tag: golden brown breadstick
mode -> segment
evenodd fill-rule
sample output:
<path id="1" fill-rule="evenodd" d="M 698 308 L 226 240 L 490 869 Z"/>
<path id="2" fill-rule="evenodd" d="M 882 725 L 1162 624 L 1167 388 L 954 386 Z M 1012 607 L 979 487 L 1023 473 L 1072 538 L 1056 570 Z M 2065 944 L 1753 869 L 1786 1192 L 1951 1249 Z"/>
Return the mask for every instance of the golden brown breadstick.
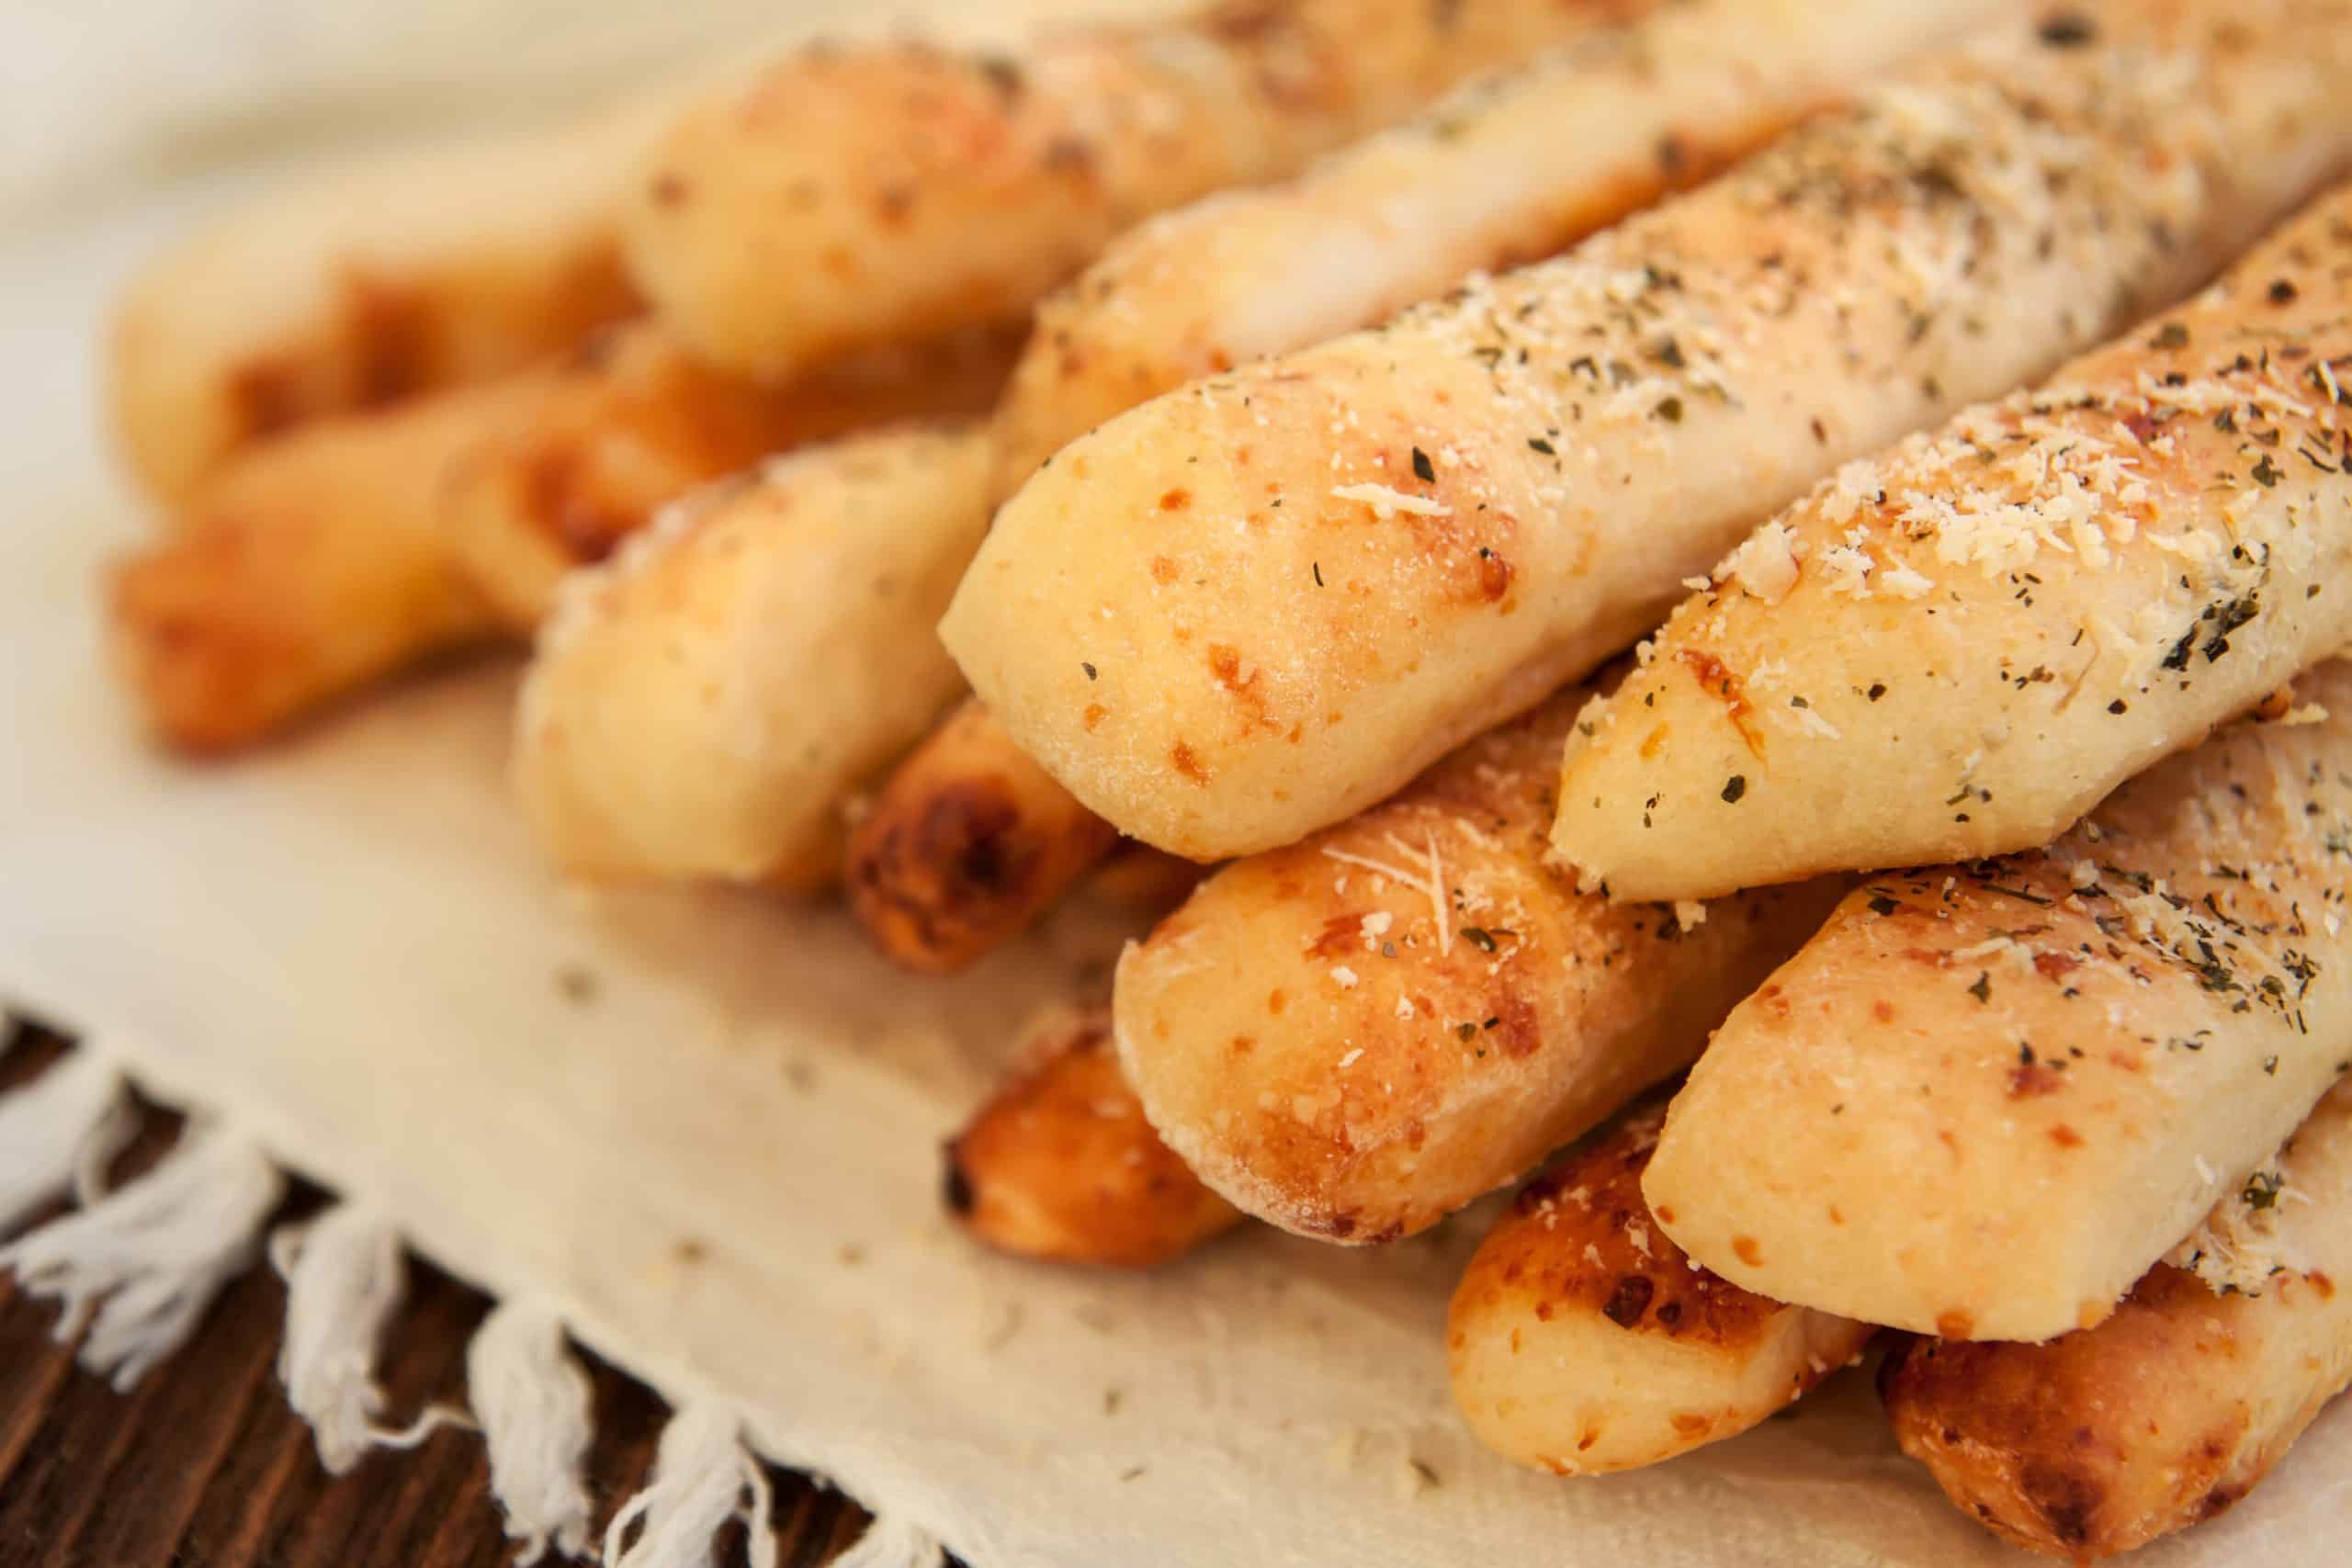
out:
<path id="1" fill-rule="evenodd" d="M 951 1213 L 974 1237 L 1001 1251 L 1051 1261 L 1139 1268 L 1168 1262 L 1240 1223 L 1242 1215 L 1202 1185 L 1154 1134 L 1108 1046 L 1108 1012 L 1097 1008 L 1030 1043 L 1028 1064 L 1017 1071 L 945 1148 L 944 1199 Z"/>
<path id="2" fill-rule="evenodd" d="M 112 569 L 107 607 L 118 661 L 159 739 L 189 752 L 219 752 L 257 741 L 320 705 L 433 653 L 495 639 L 500 628 L 487 604 L 451 570 L 435 519 L 447 467 L 489 421 L 531 405 L 537 387 L 527 379 L 442 392 L 390 410 L 333 418 L 235 457 L 197 488 L 181 528 Z"/>
<path id="3" fill-rule="evenodd" d="M 595 339 L 546 375 L 547 393 L 488 426 L 454 470 L 441 513 L 456 563 L 514 628 L 526 632 L 545 618 L 565 571 L 601 560 L 666 502 L 769 455 L 899 419 L 979 413 L 993 401 L 1018 336 L 1001 329 L 979 330 L 934 344 L 882 350 L 823 370 L 789 388 L 769 389 L 698 366 L 659 324 L 640 321 Z"/>
<path id="4" fill-rule="evenodd" d="M 116 431 L 133 472 L 160 498 L 177 502 L 223 458 L 247 443 L 310 421 L 516 370 L 639 308 L 620 261 L 619 216 L 630 172 L 668 109 L 648 101 L 576 124 L 491 141 L 399 154 L 335 173 L 235 211 L 151 262 L 127 290 L 113 327 L 108 391 Z"/>
<path id="5" fill-rule="evenodd" d="M 546 851 L 564 869 L 587 876 L 767 881 L 803 889 L 829 885 L 840 872 L 842 799 L 926 728 L 961 684 L 930 629 L 987 522 L 978 505 L 992 449 L 978 428 L 945 426 L 886 429 L 788 456 L 683 501 L 604 565 L 566 579 L 558 609 L 545 627 L 518 703 L 514 775 L 518 795 Z"/>
<path id="6" fill-rule="evenodd" d="M 1183 383 L 1356 330 L 1453 287 L 1468 275 L 1540 259 L 1679 186 L 1693 184 L 1902 58 L 2012 7 L 1998 0 L 1690 0 L 1635 15 L 1509 71 L 1466 85 L 1404 124 L 1335 152 L 1284 185 L 1230 191 L 1159 217 L 1119 237 L 1082 275 L 1039 303 L 1036 332 L 999 415 L 1001 501 L 1063 446 L 1111 417 Z"/>
<path id="7" fill-rule="evenodd" d="M 1756 1296 L 1691 1262 L 1653 1223 L 1639 1185 L 1665 1111 L 1663 1100 L 1630 1111 L 1612 1132 L 1563 1156 L 1519 1193 L 1479 1247 L 1452 1300 L 1447 1332 L 1455 1405 L 1483 1443 L 1513 1461 L 1560 1475 L 1605 1473 L 1651 1464 L 1749 1429 L 1858 1357 L 1874 1327 Z"/>
<path id="8" fill-rule="evenodd" d="M 1546 254 L 1677 185 L 1693 182 L 1844 87 L 1849 79 L 1997 8 L 1973 0 L 1909 6 L 1859 0 L 1822 6 L 1781 0 L 1695 0 L 1611 26 L 1517 71 L 1466 85 L 1403 126 L 1332 155 L 1290 184 L 1224 194 L 1140 225 L 1038 308 L 1038 324 L 997 416 L 999 501 L 1060 447 L 1100 422 L 1191 379 L 1363 326 L 1471 273 Z M 852 843 L 854 905 L 884 947 L 919 969 L 957 968 L 1023 928 L 1114 835 L 975 707 L 956 736 L 921 747 L 884 793 L 891 810 Z M 1018 780 L 1020 802 L 975 816 L 969 803 L 1002 797 L 1000 779 Z M 905 818 L 956 830 L 913 831 Z"/>
<path id="9" fill-rule="evenodd" d="M 2352 1229 L 2344 1223 L 2352 1199 L 2352 1092 L 2341 1088 L 2324 1098 L 2263 1179 L 2225 1201 L 2226 1227 L 2252 1233 L 2249 1248 L 2278 1271 L 2224 1295 L 2185 1269 L 2158 1265 L 2105 1324 L 2040 1345 L 1919 1341 L 1882 1367 L 1881 1384 L 1898 1439 L 1962 1509 L 2018 1546 L 2081 1562 L 2131 1550 L 2223 1512 L 2255 1488 L 2352 1372 Z"/>
<path id="10" fill-rule="evenodd" d="M 1010 743 L 978 702 L 967 699 L 894 771 L 855 823 L 848 841 L 846 879 L 852 912 L 883 953 L 904 966 L 923 973 L 954 973 L 1014 936 L 1045 912 L 1118 840 L 1115 830 L 1078 803 Z"/>
<path id="11" fill-rule="evenodd" d="M 1623 897 L 1687 897 L 1825 871 L 1976 858 L 2048 842 L 2128 776 L 2202 737 L 2301 669 L 2352 642 L 2352 189 L 2338 189 L 2278 231 L 2199 299 L 2068 367 L 2041 389 L 1966 412 L 1939 431 L 1847 468 L 1736 551 L 1648 647 L 1646 662 L 1566 748 L 1555 848 Z"/>
<path id="12" fill-rule="evenodd" d="M 1694 1258 L 1743 1286 L 1784 1301 L 1951 1338 L 2039 1339 L 2101 1321 L 2143 1273 L 2283 1140 L 2344 1069 L 2352 1023 L 2352 666 L 2335 661 L 2295 686 L 2301 720 L 2244 722 L 2128 784 L 2055 845 L 1989 862 L 1880 875 L 1849 896 L 1817 936 L 1726 1020 L 1676 1102 L 1644 1185 L 1659 1222 Z"/>
<path id="13" fill-rule="evenodd" d="M 1524 1171 L 1696 1055 L 1711 1026 L 1807 935 L 1838 896 L 1832 886 L 1784 888 L 1689 908 L 1616 905 L 1582 894 L 1544 863 L 1541 836 L 1553 802 L 1544 748 L 1562 736 L 1589 691 L 1576 690 L 1463 749 L 1392 800 L 1298 844 L 1237 863 L 1214 875 L 1120 964 L 1114 1006 L 1122 1058 L 1156 1128 L 1204 1180 L 1246 1211 L 1297 1233 L 1359 1245 L 1410 1235 Z"/>
<path id="14" fill-rule="evenodd" d="M 844 353 L 1019 314 L 1137 219 L 1225 186 L 1285 177 L 1317 153 L 1408 115 L 1461 80 L 1656 4 L 1645 0 L 1226 0 L 1178 19 L 1063 30 L 1014 55 L 952 53 L 929 43 L 809 48 L 693 105 L 656 148 L 627 214 L 630 265 L 662 316 L 712 363 L 763 378 L 785 378 Z"/>
<path id="15" fill-rule="evenodd" d="M 2132 0 L 2102 29 L 2077 17 L 2031 36 L 2011 28 L 1816 118 L 1719 180 L 1607 231 L 1564 257 L 1414 309 L 1384 326 L 1166 395 L 1074 442 L 1004 507 L 941 627 L 949 649 L 1011 736 L 1083 801 L 1133 836 L 1199 860 L 1279 845 L 1384 796 L 1439 755 L 1633 639 L 1746 531 L 1846 459 L 2037 374 L 2212 272 L 2352 152 L 2352 119 L 2334 111 L 2352 76 L 2352 25 L 2342 0 Z"/>

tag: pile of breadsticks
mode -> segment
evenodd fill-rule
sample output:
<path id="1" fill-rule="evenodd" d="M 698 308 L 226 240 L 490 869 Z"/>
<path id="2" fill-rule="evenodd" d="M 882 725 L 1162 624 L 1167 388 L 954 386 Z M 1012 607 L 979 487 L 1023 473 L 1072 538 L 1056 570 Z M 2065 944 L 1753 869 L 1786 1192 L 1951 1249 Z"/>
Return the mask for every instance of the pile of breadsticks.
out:
<path id="1" fill-rule="evenodd" d="M 1167 22 L 1070 30 L 1000 57 L 912 43 L 809 49 L 727 86 L 664 96 L 537 141 L 371 171 L 228 224 L 155 265 L 123 310 L 114 387 L 133 465 L 180 520 L 109 584 L 123 667 L 168 743 L 231 749 L 436 651 L 536 633 L 516 719 L 515 793 L 550 860 L 578 876 L 833 887 L 889 957 L 936 973 L 999 951 L 1083 881 L 1166 915 L 950 1145 L 946 1201 L 978 1237 L 1032 1257 L 1130 1266 L 1170 1260 L 1247 1217 L 1348 1245 L 1405 1237 L 1531 1174 L 1461 1281 L 1447 1347 L 1462 1413 L 1499 1453 L 1564 1475 L 1648 1464 L 1750 1427 L 1883 1339 L 1880 1382 L 1900 1441 L 1972 1516 L 2021 1545 L 2082 1559 L 2127 1550 L 2234 1503 L 2352 1374 L 2352 186 L 2351 0 L 1236 0 Z"/>

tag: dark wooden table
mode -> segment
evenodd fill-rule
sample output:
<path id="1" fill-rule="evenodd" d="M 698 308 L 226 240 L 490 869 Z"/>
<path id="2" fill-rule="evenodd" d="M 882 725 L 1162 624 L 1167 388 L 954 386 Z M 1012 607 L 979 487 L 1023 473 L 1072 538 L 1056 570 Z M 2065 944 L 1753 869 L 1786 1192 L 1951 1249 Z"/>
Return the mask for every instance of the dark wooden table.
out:
<path id="1" fill-rule="evenodd" d="M 51 1339 L 58 1311 L 0 1280 L 0 1567 L 97 1568 L 503 1568 L 514 1552 L 489 1492 L 479 1436 L 445 1428 L 410 1452 L 374 1452 L 345 1477 L 329 1478 L 318 1463 L 308 1428 L 288 1410 L 274 1369 L 283 1325 L 283 1285 L 262 1265 L 228 1288 L 190 1342 L 125 1395 L 74 1365 L 70 1350 Z M 490 1302 L 436 1269 L 412 1261 L 408 1298 L 388 1336 L 379 1368 L 396 1421 L 435 1400 L 461 1398 L 465 1344 Z M 647 1475 L 666 1410 L 650 1391 L 592 1359 L 596 1438 L 588 1465 L 599 1527 Z M 866 1520 L 855 1505 L 798 1475 L 771 1469 L 783 1564 L 816 1568 L 855 1540 Z M 38 1033 L 0 1057 L 0 1091 L 28 1077 L 65 1049 L 55 1037 Z M 119 1178 L 151 1163 L 178 1134 L 176 1119 L 157 1111 L 115 1169 Z M 322 1195 L 306 1189 L 288 1201 L 288 1215 L 318 1206 Z M 742 1562 L 741 1530 L 734 1530 L 719 1561 Z"/>

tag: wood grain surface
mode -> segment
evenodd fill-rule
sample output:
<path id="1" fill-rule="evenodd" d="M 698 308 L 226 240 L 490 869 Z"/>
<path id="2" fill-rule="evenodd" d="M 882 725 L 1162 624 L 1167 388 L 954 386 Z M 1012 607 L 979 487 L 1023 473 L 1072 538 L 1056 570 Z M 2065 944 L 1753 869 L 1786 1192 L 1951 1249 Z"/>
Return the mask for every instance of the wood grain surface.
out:
<path id="1" fill-rule="evenodd" d="M 274 1366 L 283 1327 L 284 1287 L 265 1265 L 248 1271 L 221 1295 L 191 1341 L 126 1394 L 74 1365 L 71 1349 L 53 1341 L 57 1307 L 28 1298 L 0 1277 L 0 1568 L 502 1568 L 514 1554 L 489 1494 L 482 1446 L 475 1433 L 444 1428 L 410 1452 L 374 1452 L 342 1478 L 324 1474 L 306 1427 L 287 1408 Z M 407 1299 L 384 1343 L 379 1369 L 396 1423 L 435 1401 L 461 1402 L 466 1341 L 491 1304 L 481 1293 L 412 1258 Z M 585 1357 L 594 1382 L 596 1438 L 588 1463 L 599 1529 L 648 1473 L 666 1410 L 650 1390 Z M 780 1562 L 786 1568 L 822 1565 L 856 1540 L 866 1520 L 855 1505 L 799 1475 L 772 1469 Z M 66 1049 L 56 1036 L 33 1029 L 0 1058 L 0 1093 L 34 1075 Z M 152 1108 L 140 1138 L 113 1168 L 118 1179 L 151 1164 L 178 1134 L 178 1119 Z M 298 1217 L 324 1201 L 317 1190 L 300 1186 L 280 1217 Z M 723 1540 L 719 1562 L 743 1562 L 741 1530 Z"/>

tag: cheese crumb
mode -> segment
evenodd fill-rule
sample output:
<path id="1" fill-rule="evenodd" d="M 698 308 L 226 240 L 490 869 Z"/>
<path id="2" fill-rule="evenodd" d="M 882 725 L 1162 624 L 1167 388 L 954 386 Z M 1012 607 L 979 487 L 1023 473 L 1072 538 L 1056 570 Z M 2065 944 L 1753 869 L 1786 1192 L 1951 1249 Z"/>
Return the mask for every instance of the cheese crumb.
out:
<path id="1" fill-rule="evenodd" d="M 1337 499 L 1362 502 L 1371 507 L 1376 518 L 1385 521 L 1400 513 L 1427 516 L 1448 516 L 1452 514 L 1452 507 L 1428 498 L 1411 495 L 1377 483 L 1367 482 L 1334 488 L 1330 493 Z"/>

